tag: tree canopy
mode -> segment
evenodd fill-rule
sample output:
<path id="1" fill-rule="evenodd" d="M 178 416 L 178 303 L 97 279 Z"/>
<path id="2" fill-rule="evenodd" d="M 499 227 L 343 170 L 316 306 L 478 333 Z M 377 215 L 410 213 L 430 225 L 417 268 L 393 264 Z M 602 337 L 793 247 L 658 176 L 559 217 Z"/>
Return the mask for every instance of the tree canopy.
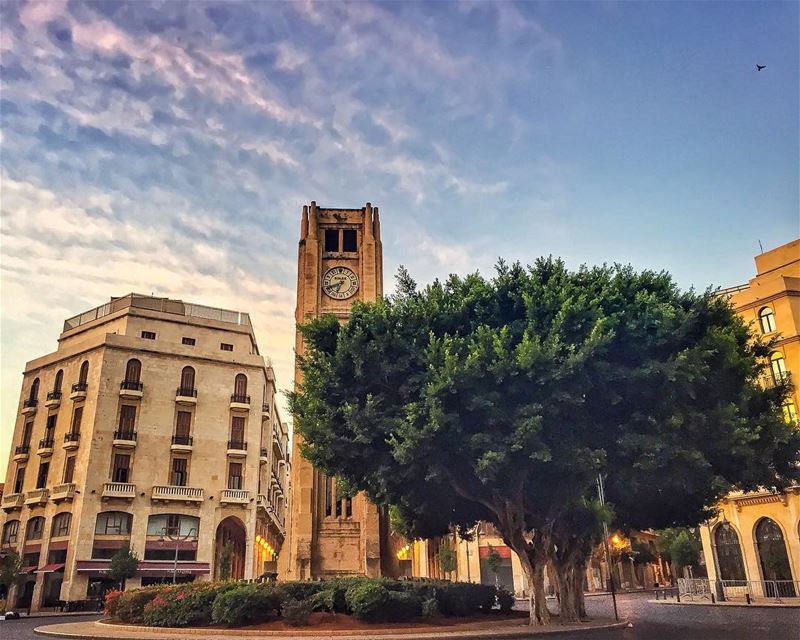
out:
<path id="1" fill-rule="evenodd" d="M 499 263 L 491 280 L 476 274 L 436 282 L 420 290 L 402 269 L 395 297 L 373 303 L 356 303 L 346 325 L 327 315 L 301 327 L 305 348 L 301 357 L 302 385 L 289 399 L 304 456 L 319 468 L 366 492 L 378 504 L 392 505 L 411 535 L 430 536 L 485 520 L 491 522 L 519 556 L 532 587 L 563 523 L 575 522 L 593 511 L 587 502 L 599 473 L 606 477 L 606 494 L 621 525 L 642 528 L 695 523 L 709 516 L 709 508 L 731 488 L 781 487 L 797 477 L 799 434 L 783 421 L 780 407 L 787 390 L 786 385 L 764 388 L 759 382 L 769 348 L 755 339 L 726 302 L 712 293 L 681 292 L 668 274 L 615 265 L 569 271 L 560 260 L 547 258 L 529 267 Z M 535 614 L 541 622 L 548 617 L 540 592 Z M 586 536 L 596 535 L 596 526 L 587 523 Z"/>

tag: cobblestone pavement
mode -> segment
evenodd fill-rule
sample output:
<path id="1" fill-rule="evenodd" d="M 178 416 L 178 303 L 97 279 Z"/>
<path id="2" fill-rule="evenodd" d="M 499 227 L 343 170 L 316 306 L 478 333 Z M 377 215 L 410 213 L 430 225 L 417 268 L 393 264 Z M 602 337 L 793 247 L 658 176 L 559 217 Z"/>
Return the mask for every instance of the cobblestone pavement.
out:
<path id="1" fill-rule="evenodd" d="M 43 636 L 39 636 L 34 633 L 34 628 L 47 624 L 52 624 L 72 622 L 80 622 L 98 620 L 104 616 L 98 615 L 96 616 L 52 616 L 40 617 L 36 616 L 29 618 L 23 617 L 18 620 L 0 621 L 0 639 L 5 640 L 30 640 L 36 638 L 41 640 Z"/>

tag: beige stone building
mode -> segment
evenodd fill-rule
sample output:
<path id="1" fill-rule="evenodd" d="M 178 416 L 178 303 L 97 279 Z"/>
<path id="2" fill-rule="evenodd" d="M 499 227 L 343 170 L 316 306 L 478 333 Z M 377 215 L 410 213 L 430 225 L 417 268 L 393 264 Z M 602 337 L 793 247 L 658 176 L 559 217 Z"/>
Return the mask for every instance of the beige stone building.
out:
<path id="1" fill-rule="evenodd" d="M 381 575 L 381 548 L 386 549 L 386 528 L 382 525 L 379 510 L 361 494 L 351 499 L 337 497 L 335 482 L 317 470 L 299 454 L 299 438 L 295 433 L 291 469 L 292 501 L 287 533 L 286 550 L 280 557 L 280 576 L 286 579 L 322 578 L 344 575 Z M 383 295 L 382 254 L 379 211 L 368 203 L 361 209 L 324 208 L 313 203 L 303 207 L 298 256 L 296 323 L 300 324 L 324 314 L 333 314 L 343 322 L 347 321 L 353 301 L 374 301 Z M 303 345 L 299 331 L 296 336 L 296 355 L 303 355 Z M 295 367 L 295 386 L 302 383 L 300 371 Z"/>
<path id="2" fill-rule="evenodd" d="M 775 581 L 771 584 L 751 584 L 752 595 L 800 596 L 800 485 L 781 493 L 768 491 L 730 494 L 719 506 L 718 517 L 700 528 L 708 576 L 713 580 L 726 581 L 725 590 L 732 593 L 741 590 L 735 583 Z M 800 266 L 800 239 L 755 256 L 756 274 L 748 283 L 722 291 L 739 314 L 752 325 L 754 331 L 775 340 L 765 386 L 789 377 L 794 384 L 793 393 L 783 408 L 785 420 L 796 425 L 800 400 Z"/>
<path id="3" fill-rule="evenodd" d="M 1 549 L 15 551 L 23 558 L 24 578 L 11 595 L 17 607 L 41 608 L 62 601 L 73 602 L 101 595 L 111 585 L 106 573 L 113 553 L 127 544 L 141 558 L 137 575 L 127 581 L 127 588 L 163 581 L 209 580 L 224 573 L 236 578 L 253 578 L 276 569 L 276 557 L 283 543 L 288 475 L 288 433 L 275 405 L 276 384 L 272 368 L 259 352 L 248 314 L 131 293 L 66 321 L 56 351 L 26 363 L 0 515 Z"/>

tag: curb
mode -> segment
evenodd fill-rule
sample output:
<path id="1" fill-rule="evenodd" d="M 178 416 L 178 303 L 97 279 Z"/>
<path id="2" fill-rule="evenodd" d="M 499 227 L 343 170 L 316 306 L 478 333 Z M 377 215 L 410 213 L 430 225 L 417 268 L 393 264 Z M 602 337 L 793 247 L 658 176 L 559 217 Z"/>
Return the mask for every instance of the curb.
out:
<path id="1" fill-rule="evenodd" d="M 177 634 L 200 639 L 234 638 L 238 637 L 255 638 L 271 638 L 275 640 L 294 640 L 299 637 L 319 638 L 336 638 L 340 640 L 362 640 L 367 637 L 375 640 L 444 639 L 498 640 L 516 638 L 530 638 L 536 636 L 554 636 L 615 629 L 627 626 L 628 622 L 607 623 L 584 627 L 577 626 L 542 628 L 532 628 L 526 625 L 511 629 L 494 628 L 478 629 L 459 629 L 457 625 L 449 628 L 420 628 L 361 630 L 311 630 L 283 631 L 234 629 L 182 628 L 162 628 L 127 625 L 113 625 L 114 629 L 124 633 L 120 636 L 100 629 L 105 626 L 101 620 L 93 623 L 94 633 L 87 629 L 88 623 L 66 623 L 40 626 L 33 630 L 38 635 L 61 638 L 80 638 L 84 640 L 128 640 L 132 638 L 143 640 L 172 640 Z M 148 635 L 128 636 L 131 632 L 145 633 Z M 73 630 L 62 627 L 79 627 Z M 51 630 L 47 626 L 60 628 Z"/>
<path id="2" fill-rule="evenodd" d="M 681 601 L 681 602 L 665 600 L 648 600 L 648 604 L 654 604 L 666 606 L 700 606 L 726 608 L 734 607 L 737 608 L 752 608 L 773 609 L 777 608 L 794 609 L 800 608 L 800 603 L 754 603 L 748 604 L 744 602 L 733 602 L 717 603 L 693 601 Z"/>

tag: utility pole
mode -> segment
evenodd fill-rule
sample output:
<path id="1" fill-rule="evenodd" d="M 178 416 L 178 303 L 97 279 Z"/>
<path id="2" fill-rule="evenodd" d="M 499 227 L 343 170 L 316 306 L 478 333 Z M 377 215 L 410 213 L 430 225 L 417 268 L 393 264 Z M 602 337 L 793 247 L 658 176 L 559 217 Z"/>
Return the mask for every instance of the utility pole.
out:
<path id="1" fill-rule="evenodd" d="M 609 536 L 607 523 L 603 521 L 604 543 L 604 549 L 605 557 L 610 584 L 615 621 L 619 621 L 614 581 L 611 562 L 611 556 L 608 543 Z M 605 506 L 604 487 L 604 483 L 602 474 L 598 474 L 597 483 L 599 500 L 601 505 Z"/>

